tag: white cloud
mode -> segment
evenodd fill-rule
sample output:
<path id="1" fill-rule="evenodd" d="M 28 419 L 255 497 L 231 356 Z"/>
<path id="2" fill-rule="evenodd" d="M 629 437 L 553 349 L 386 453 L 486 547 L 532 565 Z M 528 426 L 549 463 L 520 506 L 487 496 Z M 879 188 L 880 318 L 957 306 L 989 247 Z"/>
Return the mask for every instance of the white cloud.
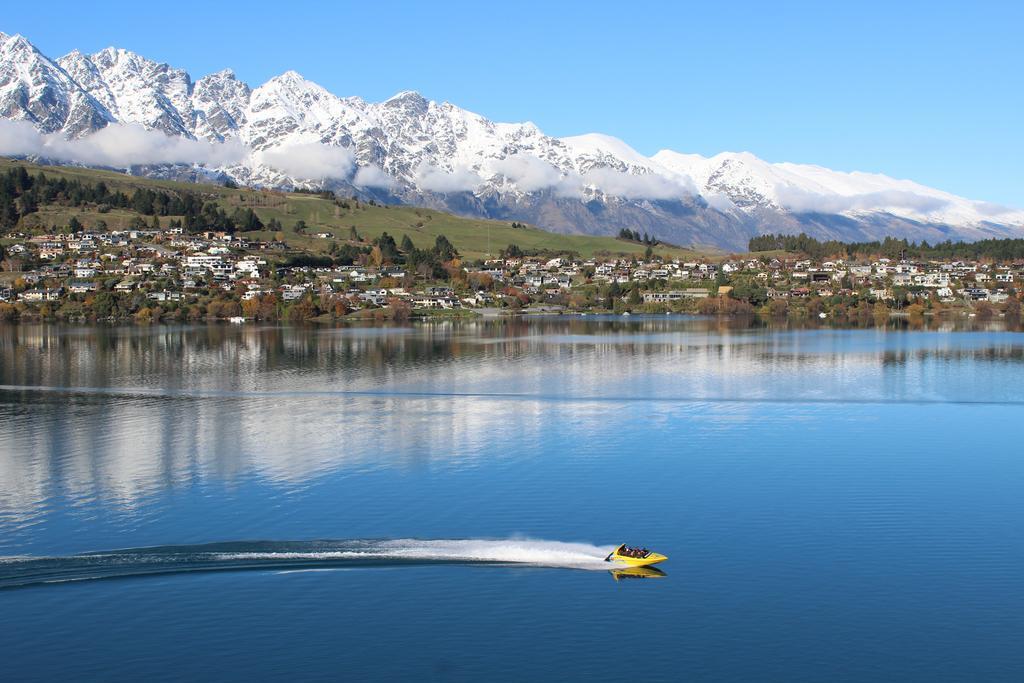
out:
<path id="1" fill-rule="evenodd" d="M 351 171 L 354 163 L 352 152 L 348 148 L 324 145 L 316 142 L 284 145 L 264 150 L 256 154 L 259 162 L 297 178 L 312 180 L 347 177 Z"/>
<path id="2" fill-rule="evenodd" d="M 710 208 L 723 212 L 731 210 L 736 208 L 736 204 L 726 195 L 721 193 L 714 193 L 703 196 Z"/>
<path id="3" fill-rule="evenodd" d="M 903 190 L 891 190 L 849 195 L 827 195 L 810 192 L 801 189 L 781 187 L 776 190 L 777 200 L 787 208 L 796 212 L 841 213 L 845 211 L 864 210 L 875 210 L 891 208 L 908 209 L 924 213 L 935 211 L 946 207 L 950 202 L 941 198 L 923 195 Z"/>
<path id="4" fill-rule="evenodd" d="M 445 171 L 425 161 L 420 164 L 415 173 L 414 180 L 417 186 L 428 191 L 440 193 L 446 193 L 472 191 L 478 187 L 481 181 L 480 177 L 469 168 L 457 167 L 451 172 Z"/>
<path id="5" fill-rule="evenodd" d="M 995 203 L 982 201 L 974 201 L 974 207 L 978 213 L 984 216 L 996 216 L 1008 213 L 1013 213 L 1014 209 Z"/>
<path id="6" fill-rule="evenodd" d="M 668 176 L 656 173 L 632 174 L 605 167 L 595 168 L 582 175 L 575 172 L 563 173 L 546 161 L 529 154 L 515 154 L 503 159 L 492 161 L 489 165 L 489 170 L 504 177 L 520 191 L 528 193 L 550 188 L 560 197 L 580 197 L 585 187 L 595 188 L 608 195 L 630 199 L 677 199 L 697 193 L 692 181 L 686 176 Z"/>
<path id="7" fill-rule="evenodd" d="M 19 121 L 0 119 L 0 154 L 7 156 L 25 156 L 38 155 L 42 147 L 42 140 L 40 135 L 29 121 Z"/>
<path id="8" fill-rule="evenodd" d="M 138 125 L 112 124 L 83 139 L 68 140 L 57 134 L 41 135 L 29 122 L 0 120 L 0 154 L 12 156 L 39 156 L 62 161 L 72 161 L 92 165 L 125 168 L 131 166 L 169 163 L 220 166 L 241 162 L 246 156 L 246 149 L 238 142 L 214 143 L 169 136 L 157 131 L 149 131 Z"/>
<path id="9" fill-rule="evenodd" d="M 358 167 L 354 177 L 353 184 L 359 187 L 389 189 L 396 187 L 396 181 L 379 167 L 374 164 Z"/>
<path id="10" fill-rule="evenodd" d="M 10 156 L 38 156 L 56 160 L 122 168 L 137 165 L 168 164 L 192 164 L 219 167 L 240 163 L 251 156 L 258 162 L 297 178 L 315 180 L 347 177 L 353 169 L 353 153 L 346 148 L 313 143 L 286 145 L 254 153 L 237 141 L 218 143 L 188 139 L 146 129 L 136 124 L 112 124 L 84 138 L 69 141 L 57 133 L 46 135 L 37 132 L 30 122 L 0 119 L 0 154 Z"/>
<path id="11" fill-rule="evenodd" d="M 527 193 L 562 185 L 567 179 L 563 177 L 562 173 L 551 164 L 535 156 L 526 154 L 514 154 L 503 159 L 495 160 L 490 165 L 492 171 L 503 176 L 510 182 L 514 184 L 519 191 Z"/>
<path id="12" fill-rule="evenodd" d="M 688 179 L 667 177 L 656 173 L 632 174 L 608 168 L 594 168 L 583 175 L 583 183 L 597 188 L 608 195 L 630 199 L 680 199 L 685 196 L 695 194 L 694 189 Z"/>

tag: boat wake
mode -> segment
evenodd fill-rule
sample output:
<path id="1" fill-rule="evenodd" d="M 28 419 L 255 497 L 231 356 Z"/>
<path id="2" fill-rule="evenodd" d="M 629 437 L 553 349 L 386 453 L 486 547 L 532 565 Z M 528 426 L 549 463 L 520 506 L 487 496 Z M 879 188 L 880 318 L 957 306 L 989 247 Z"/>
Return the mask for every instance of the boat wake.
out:
<path id="1" fill-rule="evenodd" d="M 60 557 L 0 557 L 0 589 L 80 581 L 198 572 L 255 570 L 271 571 L 387 567 L 438 564 L 547 567 L 586 570 L 608 570 L 604 559 L 614 546 L 602 547 L 589 544 L 527 539 L 488 540 L 484 539 L 441 540 L 396 539 L 390 540 L 253 541 L 139 548 L 87 553 Z"/>

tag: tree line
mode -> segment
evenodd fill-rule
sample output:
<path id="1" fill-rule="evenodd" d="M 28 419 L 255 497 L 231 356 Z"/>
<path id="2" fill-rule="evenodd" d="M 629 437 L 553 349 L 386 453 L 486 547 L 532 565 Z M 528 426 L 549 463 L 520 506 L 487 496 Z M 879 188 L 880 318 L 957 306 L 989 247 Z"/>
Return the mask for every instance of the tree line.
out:
<path id="1" fill-rule="evenodd" d="M 622 228 L 616 237 L 621 240 L 639 243 L 650 246 L 655 246 L 661 243 L 656 238 L 649 236 L 646 232 L 642 234 L 638 231 Z"/>
<path id="2" fill-rule="evenodd" d="M 956 242 L 948 240 L 931 245 L 926 239 L 919 243 L 887 236 L 883 241 L 857 242 L 844 242 L 836 240 L 821 241 L 801 232 L 797 235 L 768 234 L 754 237 L 749 240 L 748 249 L 752 252 L 779 250 L 804 254 L 812 258 L 819 259 L 833 256 L 850 258 L 882 256 L 892 259 L 904 258 L 925 259 L 948 259 L 977 260 L 985 258 L 1000 260 L 1011 260 L 1024 259 L 1024 239 L 990 239 L 973 242 Z"/>
<path id="3" fill-rule="evenodd" d="M 181 227 L 188 231 L 213 230 L 228 232 L 258 230 L 263 229 L 263 223 L 251 208 L 239 208 L 229 214 L 214 202 L 205 200 L 196 193 L 166 189 L 137 188 L 130 194 L 117 190 L 113 190 L 102 180 L 93 183 L 57 176 L 48 176 L 44 173 L 29 174 L 24 167 L 17 167 L 0 174 L 0 228 L 9 229 L 14 228 L 22 217 L 38 212 L 41 206 L 54 205 L 70 207 L 93 207 L 101 214 L 116 208 L 132 211 L 144 216 L 177 216 L 170 223 L 170 227 Z"/>

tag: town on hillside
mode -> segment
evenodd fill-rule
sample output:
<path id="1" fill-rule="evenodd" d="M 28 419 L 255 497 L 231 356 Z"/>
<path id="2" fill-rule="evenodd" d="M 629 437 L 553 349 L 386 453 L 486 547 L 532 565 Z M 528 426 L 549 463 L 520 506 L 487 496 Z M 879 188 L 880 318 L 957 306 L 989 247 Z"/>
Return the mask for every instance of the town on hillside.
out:
<path id="1" fill-rule="evenodd" d="M 222 319 L 231 321 L 363 318 L 405 318 L 422 315 L 462 315 L 531 312 L 687 312 L 709 314 L 755 314 L 770 318 L 808 318 L 855 325 L 878 325 L 891 316 L 917 317 L 945 313 L 1019 320 L 1024 260 L 875 258 L 809 258 L 786 253 L 753 253 L 740 257 L 686 260 L 659 256 L 652 247 L 641 257 L 608 256 L 587 258 L 547 254 L 530 255 L 511 244 L 494 258 L 463 262 L 455 246 L 441 235 L 432 250 L 417 250 L 406 238 L 401 245 L 388 235 L 364 241 L 355 230 L 346 242 L 349 258 L 301 257 L 280 240 L 260 241 L 238 232 L 206 231 L 190 234 L 178 224 L 101 232 L 83 229 L 74 219 L 62 231 L 33 234 L 12 230 L 0 239 L 3 275 L 0 285 L 0 320 L 53 319 L 79 321 L 134 319 L 138 321 Z"/>

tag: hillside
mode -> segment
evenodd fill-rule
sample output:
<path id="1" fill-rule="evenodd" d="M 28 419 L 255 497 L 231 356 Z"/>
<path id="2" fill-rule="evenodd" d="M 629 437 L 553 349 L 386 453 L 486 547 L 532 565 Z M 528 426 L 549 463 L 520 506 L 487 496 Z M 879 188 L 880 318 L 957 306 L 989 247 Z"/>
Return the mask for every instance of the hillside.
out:
<path id="1" fill-rule="evenodd" d="M 88 183 L 104 182 L 109 188 L 131 194 L 138 188 L 159 189 L 198 194 L 208 201 L 214 201 L 230 213 L 237 208 L 251 208 L 265 224 L 276 218 L 283 226 L 284 240 L 289 247 L 325 254 L 334 242 L 345 242 L 353 226 L 361 238 L 373 239 L 386 231 L 398 241 L 406 234 L 419 249 L 432 246 L 438 235 L 445 235 L 465 258 L 483 258 L 513 244 L 526 251 L 574 252 L 586 257 L 601 254 L 641 255 L 646 249 L 645 245 L 604 236 L 570 235 L 547 232 L 531 226 L 514 227 L 512 222 L 466 218 L 435 210 L 404 206 L 387 206 L 343 199 L 340 203 L 313 194 L 266 191 L 138 177 L 110 171 L 67 166 L 46 166 L 0 158 L 0 172 L 19 166 L 33 174 L 38 172 Z M 24 227 L 65 225 L 73 216 L 89 229 L 101 220 L 111 229 L 124 229 L 141 215 L 129 209 L 115 209 L 101 213 L 94 207 L 69 207 L 54 204 L 41 206 Z M 669 256 L 686 258 L 700 256 L 696 251 L 659 245 L 656 252 Z M 273 238 L 274 232 L 255 231 L 246 234 L 265 239 Z M 306 229 L 302 235 L 295 231 L 295 223 L 305 221 Z M 318 238 L 316 233 L 331 233 L 333 238 Z M 167 216 L 161 220 L 168 221 L 175 216 Z"/>

